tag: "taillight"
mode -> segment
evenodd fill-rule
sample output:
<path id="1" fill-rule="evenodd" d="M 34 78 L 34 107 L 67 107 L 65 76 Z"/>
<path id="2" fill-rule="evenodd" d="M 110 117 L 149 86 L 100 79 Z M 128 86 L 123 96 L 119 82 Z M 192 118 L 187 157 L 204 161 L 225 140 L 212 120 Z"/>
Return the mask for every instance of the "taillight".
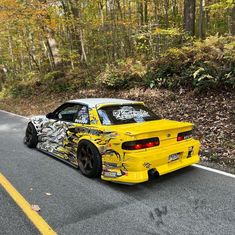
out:
<path id="1" fill-rule="evenodd" d="M 141 149 L 154 147 L 159 145 L 160 143 L 159 138 L 150 138 L 148 139 L 139 140 L 133 141 L 125 142 L 122 144 L 122 148 L 126 150 L 139 150 Z"/>
<path id="2" fill-rule="evenodd" d="M 192 138 L 192 130 L 189 131 L 185 132 L 183 132 L 179 133 L 177 137 L 177 141 L 181 141 L 187 139 Z"/>

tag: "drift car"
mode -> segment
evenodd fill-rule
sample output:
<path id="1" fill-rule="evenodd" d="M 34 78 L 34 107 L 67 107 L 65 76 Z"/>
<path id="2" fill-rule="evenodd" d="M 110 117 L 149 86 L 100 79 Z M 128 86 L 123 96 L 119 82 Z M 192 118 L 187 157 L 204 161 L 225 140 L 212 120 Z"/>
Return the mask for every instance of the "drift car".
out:
<path id="1" fill-rule="evenodd" d="M 145 106 L 143 102 L 120 99 L 80 99 L 68 101 L 60 106 L 55 111 L 44 116 L 38 116 L 32 117 L 27 126 L 24 142 L 28 147 L 37 149 L 62 160 L 80 169 L 83 174 L 88 177 L 100 177 L 104 180 L 133 184 L 147 181 L 153 176 L 165 174 L 190 165 L 199 162 L 199 141 L 193 139 L 192 132 L 193 125 L 190 123 L 161 119 Z"/>

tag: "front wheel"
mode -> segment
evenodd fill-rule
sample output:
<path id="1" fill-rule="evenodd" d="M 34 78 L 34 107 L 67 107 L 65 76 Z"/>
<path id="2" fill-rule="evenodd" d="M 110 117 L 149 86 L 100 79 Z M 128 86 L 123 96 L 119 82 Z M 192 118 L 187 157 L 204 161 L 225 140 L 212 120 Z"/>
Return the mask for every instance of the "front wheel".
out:
<path id="1" fill-rule="evenodd" d="M 77 153 L 78 159 L 79 167 L 83 175 L 88 176 L 86 177 L 93 178 L 100 177 L 102 169 L 102 162 L 100 154 L 97 148 L 91 142 L 84 140 L 80 142 L 78 146 L 78 155 Z"/>
<path id="2" fill-rule="evenodd" d="M 26 145 L 30 148 L 35 148 L 37 146 L 38 140 L 37 136 L 37 132 L 33 124 L 31 123 L 32 122 L 28 123 L 28 125 L 26 129 L 25 137 L 24 141 Z"/>

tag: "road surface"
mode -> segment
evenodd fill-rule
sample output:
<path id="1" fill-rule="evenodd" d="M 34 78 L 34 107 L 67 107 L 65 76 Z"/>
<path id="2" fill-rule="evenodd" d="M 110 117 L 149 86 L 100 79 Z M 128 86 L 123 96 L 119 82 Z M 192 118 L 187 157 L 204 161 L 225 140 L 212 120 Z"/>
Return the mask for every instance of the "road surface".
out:
<path id="1" fill-rule="evenodd" d="M 161 177 L 154 181 L 132 186 L 121 185 L 103 181 L 99 179 L 87 179 L 77 170 L 63 163 L 36 150 L 28 149 L 22 142 L 27 121 L 26 119 L 0 111 L 0 171 L 29 203 L 39 205 L 41 209 L 39 214 L 53 229 L 56 233 L 69 235 L 78 234 L 122 234 L 202 234 L 235 234 L 235 178 L 219 174 L 192 166 Z M 0 181 L 0 234 L 40 234 L 34 225 L 15 203 L 2 186 Z"/>

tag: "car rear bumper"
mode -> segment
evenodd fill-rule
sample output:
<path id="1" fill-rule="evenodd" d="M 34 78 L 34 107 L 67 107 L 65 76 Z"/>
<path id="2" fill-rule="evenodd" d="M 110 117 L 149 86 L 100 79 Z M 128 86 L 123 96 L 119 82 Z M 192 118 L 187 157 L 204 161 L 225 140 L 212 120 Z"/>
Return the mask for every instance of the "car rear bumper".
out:
<path id="1" fill-rule="evenodd" d="M 105 180 L 117 182 L 122 183 L 127 183 L 132 184 L 144 182 L 149 180 L 149 170 L 156 171 L 159 175 L 163 175 L 177 170 L 185 167 L 199 162 L 200 158 L 198 154 L 199 150 L 199 145 L 200 147 L 199 141 L 192 139 L 181 143 L 177 143 L 176 145 L 163 148 L 156 148 L 153 150 L 143 151 L 134 153 L 130 152 L 125 154 L 125 158 L 123 160 L 124 165 L 126 170 L 126 174 L 118 177 L 108 177 L 102 174 L 102 179 Z M 176 153 L 180 156 L 178 160 L 173 161 L 169 161 L 169 156 Z M 118 170 L 116 169 L 112 169 L 112 173 Z M 190 153 L 191 148 L 194 150 Z"/>

